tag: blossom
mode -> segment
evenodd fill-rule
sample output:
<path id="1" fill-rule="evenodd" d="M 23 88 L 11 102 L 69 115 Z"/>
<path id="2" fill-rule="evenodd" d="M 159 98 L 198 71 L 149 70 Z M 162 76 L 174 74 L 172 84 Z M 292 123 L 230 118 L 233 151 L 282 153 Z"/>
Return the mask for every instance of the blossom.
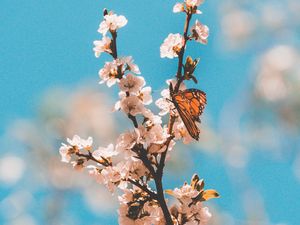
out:
<path id="1" fill-rule="evenodd" d="M 189 7 L 197 7 L 205 1 L 203 0 L 185 0 L 186 5 Z"/>
<path id="2" fill-rule="evenodd" d="M 99 72 L 99 76 L 101 79 L 100 84 L 106 82 L 107 82 L 107 86 L 110 87 L 115 84 L 115 83 L 119 81 L 119 76 L 118 66 L 120 66 L 115 59 L 113 62 L 106 62 L 104 66 Z"/>
<path id="3" fill-rule="evenodd" d="M 175 108 L 171 100 L 169 89 L 165 89 L 161 91 L 162 98 L 157 99 L 155 103 L 161 111 L 159 113 L 160 116 L 163 116 L 167 114 L 167 113 L 174 112 L 172 111 L 176 109 Z"/>
<path id="4" fill-rule="evenodd" d="M 129 115 L 136 116 L 138 114 L 142 114 L 144 107 L 142 103 L 138 97 L 133 95 L 132 96 L 126 97 L 123 98 L 120 102 L 120 109 L 125 112 L 125 113 Z"/>
<path id="5" fill-rule="evenodd" d="M 205 25 L 201 24 L 197 19 L 194 25 L 193 25 L 191 29 L 193 39 L 194 37 L 196 41 L 201 43 L 203 44 L 207 44 L 208 40 L 207 41 L 209 34 L 209 28 Z"/>
<path id="6" fill-rule="evenodd" d="M 183 12 L 184 11 L 184 7 L 183 3 L 176 3 L 173 8 L 173 12 L 176 13 Z"/>
<path id="7" fill-rule="evenodd" d="M 136 130 L 138 136 L 137 143 L 143 144 L 143 145 L 146 149 L 151 143 L 158 144 L 163 144 L 166 140 L 168 136 L 168 135 L 165 129 L 159 124 L 154 124 L 153 126 L 149 127 L 145 127 L 140 125 Z"/>
<path id="8" fill-rule="evenodd" d="M 95 56 L 98 57 L 100 56 L 102 52 L 112 53 L 112 51 L 110 47 L 111 47 L 111 39 L 108 37 L 105 36 L 101 39 L 103 40 L 98 40 L 94 41 L 94 43 L 95 47 L 93 49 L 95 53 Z"/>
<path id="9" fill-rule="evenodd" d="M 133 73 L 140 74 L 140 71 L 137 65 L 133 63 L 133 60 L 131 56 L 126 57 L 117 58 L 111 62 L 106 62 L 104 66 L 99 72 L 99 76 L 101 79 L 100 84 L 103 83 L 107 82 L 107 86 L 110 87 L 120 80 L 124 74 L 126 70 L 132 71 Z"/>
<path id="10" fill-rule="evenodd" d="M 98 32 L 103 34 L 104 35 L 109 31 L 114 32 L 118 29 L 125 26 L 126 25 L 128 21 L 127 20 L 124 16 L 121 15 L 119 16 L 115 14 L 109 14 L 104 16 L 104 20 L 100 23 L 99 27 Z"/>
<path id="11" fill-rule="evenodd" d="M 140 100 L 141 100 L 144 105 L 148 105 L 152 103 L 152 94 L 151 96 L 152 88 L 150 87 L 146 87 L 142 88 L 139 92 L 138 95 L 137 95 Z"/>
<path id="12" fill-rule="evenodd" d="M 132 57 L 133 56 L 128 56 L 120 58 L 120 63 L 127 66 L 129 71 L 130 71 L 136 74 L 141 74 L 141 73 L 138 66 L 132 62 L 134 62 L 134 61 Z"/>
<path id="13" fill-rule="evenodd" d="M 131 74 L 128 74 L 127 76 L 120 80 L 119 86 L 122 91 L 124 92 L 135 93 L 139 92 L 144 85 L 145 85 L 145 81 L 143 77 L 139 76 L 135 76 Z"/>
<path id="14" fill-rule="evenodd" d="M 67 142 L 72 146 L 76 146 L 79 149 L 85 149 L 89 150 L 92 145 L 93 141 L 93 138 L 92 137 L 88 137 L 86 140 L 81 138 L 77 135 L 74 135 L 72 139 L 67 138 Z"/>
<path id="15" fill-rule="evenodd" d="M 202 207 L 202 206 L 201 202 L 197 202 L 196 207 L 192 207 L 192 212 L 193 212 L 197 213 L 195 214 L 197 219 L 200 220 L 200 225 L 206 225 L 212 216 L 212 215 L 209 211 L 208 207 Z M 199 206 L 201 207 L 199 210 Z"/>
<path id="16" fill-rule="evenodd" d="M 69 163 L 71 159 L 71 153 L 70 149 L 73 147 L 63 144 L 62 145 L 59 150 L 59 152 L 61 156 L 61 161 L 64 162 Z"/>
<path id="17" fill-rule="evenodd" d="M 161 90 L 161 94 L 162 98 L 159 98 L 155 103 L 161 110 L 159 113 L 160 116 L 166 115 L 168 113 L 172 113 L 170 114 L 176 115 L 178 114 L 176 109 L 175 109 L 174 105 L 171 100 L 170 92 L 169 88 Z M 175 79 L 170 79 L 166 80 L 166 82 L 168 86 L 172 85 L 174 87 L 176 86 L 177 82 L 177 80 Z M 179 87 L 179 90 L 185 90 L 186 88 L 185 84 L 182 82 Z"/>
<path id="18" fill-rule="evenodd" d="M 179 189 L 180 188 L 175 188 L 173 192 L 173 196 L 178 199 L 183 203 L 185 204 L 189 204 L 192 200 L 192 198 L 195 198 L 199 193 L 198 191 L 188 184 L 186 183 Z"/>
<path id="19" fill-rule="evenodd" d="M 121 152 L 123 151 L 127 151 L 131 149 L 136 143 L 137 139 L 137 135 L 136 132 L 125 132 L 118 137 L 116 147 L 117 151 Z"/>
<path id="20" fill-rule="evenodd" d="M 147 121 L 145 121 L 146 126 L 148 126 L 148 127 L 154 124 L 162 124 L 162 120 L 160 116 L 159 115 L 155 115 L 150 109 L 146 109 L 143 111 L 143 115 Z M 152 124 L 149 124 L 150 123 Z"/>
<path id="21" fill-rule="evenodd" d="M 175 138 L 176 139 L 183 139 L 183 143 L 185 144 L 189 144 L 189 143 L 194 140 L 193 139 L 188 132 L 188 130 L 187 130 L 185 125 L 184 124 L 181 119 L 176 121 L 175 122 L 173 126 L 173 130 Z"/>
<path id="22" fill-rule="evenodd" d="M 92 153 L 93 157 L 97 159 L 98 160 L 100 160 L 102 157 L 107 158 L 117 155 L 118 153 L 119 152 L 115 151 L 113 144 L 109 144 L 106 148 L 100 147 Z"/>
<path id="23" fill-rule="evenodd" d="M 168 35 L 168 36 L 164 41 L 160 48 L 160 54 L 161 58 L 168 57 L 166 58 L 171 58 L 178 57 L 178 54 L 184 45 L 185 41 L 183 37 L 178 33 L 176 34 L 172 34 L 172 33 Z"/>

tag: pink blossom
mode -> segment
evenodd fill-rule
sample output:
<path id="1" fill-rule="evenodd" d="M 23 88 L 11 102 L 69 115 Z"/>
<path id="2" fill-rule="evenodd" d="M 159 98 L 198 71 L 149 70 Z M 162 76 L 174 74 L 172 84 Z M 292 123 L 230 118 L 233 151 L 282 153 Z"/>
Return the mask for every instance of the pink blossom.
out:
<path id="1" fill-rule="evenodd" d="M 104 35 L 109 31 L 114 32 L 118 29 L 125 26 L 127 23 L 127 19 L 123 16 L 122 15 L 118 16 L 115 14 L 109 14 L 104 16 L 104 20 L 100 23 L 99 27 L 98 32 L 103 34 Z"/>
<path id="2" fill-rule="evenodd" d="M 187 205 L 192 201 L 192 198 L 194 198 L 200 193 L 197 190 L 193 189 L 190 185 L 185 183 L 180 189 L 176 188 L 175 188 L 173 192 L 173 196 L 180 200 L 183 203 Z"/>
<path id="3" fill-rule="evenodd" d="M 127 132 L 122 134 L 118 137 L 116 147 L 117 151 L 121 152 L 125 151 L 129 151 L 136 143 L 137 139 L 138 136 L 137 136 L 136 132 Z"/>
<path id="4" fill-rule="evenodd" d="M 136 76 L 132 74 L 128 74 L 127 76 L 120 80 L 119 86 L 122 91 L 124 92 L 135 93 L 139 92 L 144 85 L 145 85 L 145 81 L 143 77 L 139 76 Z"/>
<path id="5" fill-rule="evenodd" d="M 105 36 L 101 39 L 103 40 L 98 40 L 94 41 L 94 43 L 95 47 L 93 49 L 95 53 L 95 56 L 98 58 L 101 54 L 103 52 L 112 53 L 110 46 L 111 44 L 111 39 Z"/>
<path id="6" fill-rule="evenodd" d="M 138 97 L 133 95 L 128 97 L 123 98 L 120 102 L 120 109 L 127 114 L 129 114 L 133 116 L 136 116 L 138 114 L 142 114 L 144 107 L 142 103 Z"/>
<path id="7" fill-rule="evenodd" d="M 209 28 L 205 25 L 201 24 L 197 19 L 195 23 L 191 28 L 192 36 L 196 41 L 201 43 L 203 44 L 207 44 L 208 40 L 207 41 L 209 34 Z"/>
<path id="8" fill-rule="evenodd" d="M 160 54 L 161 58 L 168 57 L 166 58 L 171 58 L 178 57 L 178 54 L 184 45 L 185 41 L 183 37 L 178 33 L 176 34 L 172 34 L 172 33 L 168 35 L 168 36 L 164 41 L 160 48 Z"/>

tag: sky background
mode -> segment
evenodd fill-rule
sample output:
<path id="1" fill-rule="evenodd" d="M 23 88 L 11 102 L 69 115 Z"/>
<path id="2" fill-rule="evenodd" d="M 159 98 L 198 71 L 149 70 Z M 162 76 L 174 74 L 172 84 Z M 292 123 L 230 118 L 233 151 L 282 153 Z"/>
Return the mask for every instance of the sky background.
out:
<path id="1" fill-rule="evenodd" d="M 37 108 L 45 91 L 58 86 L 70 91 L 82 82 L 91 81 L 93 87 L 100 90 L 98 83 L 98 71 L 109 57 L 105 56 L 96 59 L 92 50 L 93 46 L 93 41 L 101 38 L 97 30 L 102 17 L 102 8 L 113 9 L 118 14 L 125 15 L 129 23 L 119 31 L 118 44 L 119 55 L 132 55 L 139 67 L 148 84 L 153 88 L 154 96 L 158 96 L 161 90 L 166 86 L 164 81 L 175 75 L 177 60 L 161 59 L 159 53 L 159 47 L 168 34 L 182 32 L 184 20 L 184 15 L 172 14 L 172 8 L 176 1 L 126 0 L 91 0 L 87 1 L 69 0 L 29 0 L 25 1 L 9 0 L 0 0 L 0 7 L 0 79 L 0 135 L 4 136 L 7 129 L 13 121 L 19 118 L 34 118 L 38 112 Z M 226 167 L 222 154 L 211 155 L 206 153 L 198 152 L 193 157 L 195 167 L 188 171 L 190 175 L 194 172 L 199 172 L 201 177 L 205 179 L 208 188 L 213 188 L 219 191 L 222 197 L 213 201 L 214 206 L 231 214 L 235 219 L 237 224 L 242 224 L 247 217 L 241 207 L 242 203 L 238 193 L 250 183 L 254 186 L 263 197 L 270 224 L 280 224 L 295 225 L 299 223 L 300 195 L 299 181 L 293 175 L 291 167 L 292 160 L 291 156 L 279 161 L 274 161 L 268 152 L 255 152 L 249 159 L 249 163 L 243 172 Z M 218 130 L 221 115 L 226 104 L 244 94 L 243 90 L 247 91 L 250 85 L 252 65 L 257 59 L 257 55 L 261 50 L 274 45 L 272 40 L 259 42 L 255 47 L 251 46 L 234 51 L 226 51 L 227 44 L 223 39 L 220 26 L 222 17 L 219 4 L 226 1 L 209 0 L 201 8 L 204 14 L 194 17 L 210 27 L 209 45 L 205 46 L 192 42 L 187 49 L 187 55 L 201 58 L 197 71 L 199 84 L 193 86 L 205 91 L 208 97 L 208 104 L 205 112 L 210 116 L 211 125 Z M 80 207 L 81 202 L 80 198 L 71 200 L 75 202 L 67 209 L 74 212 L 82 219 L 88 214 L 91 221 L 102 220 L 102 224 L 115 224 L 116 218 L 103 213 L 96 215 Z M 178 186 L 190 178 L 186 177 L 175 179 L 170 178 L 165 182 L 167 188 Z M 2 187 L 1 202 L 10 191 L 12 187 Z M 3 155 L 10 153 L 14 149 L 8 148 L 1 150 Z M 47 190 L 43 190 L 35 197 L 44 196 Z M 38 222 L 42 220 L 39 215 L 34 213 Z M 237 181 L 243 184 L 239 187 L 234 186 Z M 229 109 L 235 112 L 235 107 Z M 247 179 L 242 175 L 247 173 Z M 110 92 L 114 97 L 116 93 Z"/>

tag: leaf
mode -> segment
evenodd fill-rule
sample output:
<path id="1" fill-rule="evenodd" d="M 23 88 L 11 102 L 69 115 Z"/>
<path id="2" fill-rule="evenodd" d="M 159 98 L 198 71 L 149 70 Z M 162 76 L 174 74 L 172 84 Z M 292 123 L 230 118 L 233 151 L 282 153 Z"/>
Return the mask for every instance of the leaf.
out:
<path id="1" fill-rule="evenodd" d="M 199 176 L 196 174 L 195 173 L 192 177 L 191 182 L 191 187 L 194 189 L 196 189 L 196 185 L 198 184 L 199 180 Z"/>
<path id="2" fill-rule="evenodd" d="M 203 179 L 201 179 L 197 184 L 195 188 L 196 190 L 200 192 L 200 191 L 204 189 L 204 186 L 205 184 Z"/>
<path id="3" fill-rule="evenodd" d="M 202 199 L 205 201 L 206 201 L 213 198 L 219 198 L 220 196 L 215 190 L 211 189 L 203 191 L 202 195 Z"/>
<path id="4" fill-rule="evenodd" d="M 174 196 L 174 194 L 173 190 L 169 189 L 164 191 L 166 192 L 165 193 L 169 195 Z"/>

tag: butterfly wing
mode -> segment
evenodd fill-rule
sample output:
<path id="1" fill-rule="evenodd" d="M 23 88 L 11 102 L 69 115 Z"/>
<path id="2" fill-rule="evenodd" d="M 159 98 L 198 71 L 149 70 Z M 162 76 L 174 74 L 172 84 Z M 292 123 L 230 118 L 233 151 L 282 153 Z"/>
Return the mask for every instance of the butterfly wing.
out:
<path id="1" fill-rule="evenodd" d="M 206 103 L 207 103 L 206 99 L 206 95 L 203 91 L 196 89 L 186 89 L 188 90 L 178 92 L 178 93 L 173 95 L 172 98 L 175 106 L 179 114 L 189 133 L 194 139 L 198 140 L 199 138 L 200 131 L 196 124 L 196 121 L 200 123 L 200 119 L 199 117 L 203 112 Z"/>

